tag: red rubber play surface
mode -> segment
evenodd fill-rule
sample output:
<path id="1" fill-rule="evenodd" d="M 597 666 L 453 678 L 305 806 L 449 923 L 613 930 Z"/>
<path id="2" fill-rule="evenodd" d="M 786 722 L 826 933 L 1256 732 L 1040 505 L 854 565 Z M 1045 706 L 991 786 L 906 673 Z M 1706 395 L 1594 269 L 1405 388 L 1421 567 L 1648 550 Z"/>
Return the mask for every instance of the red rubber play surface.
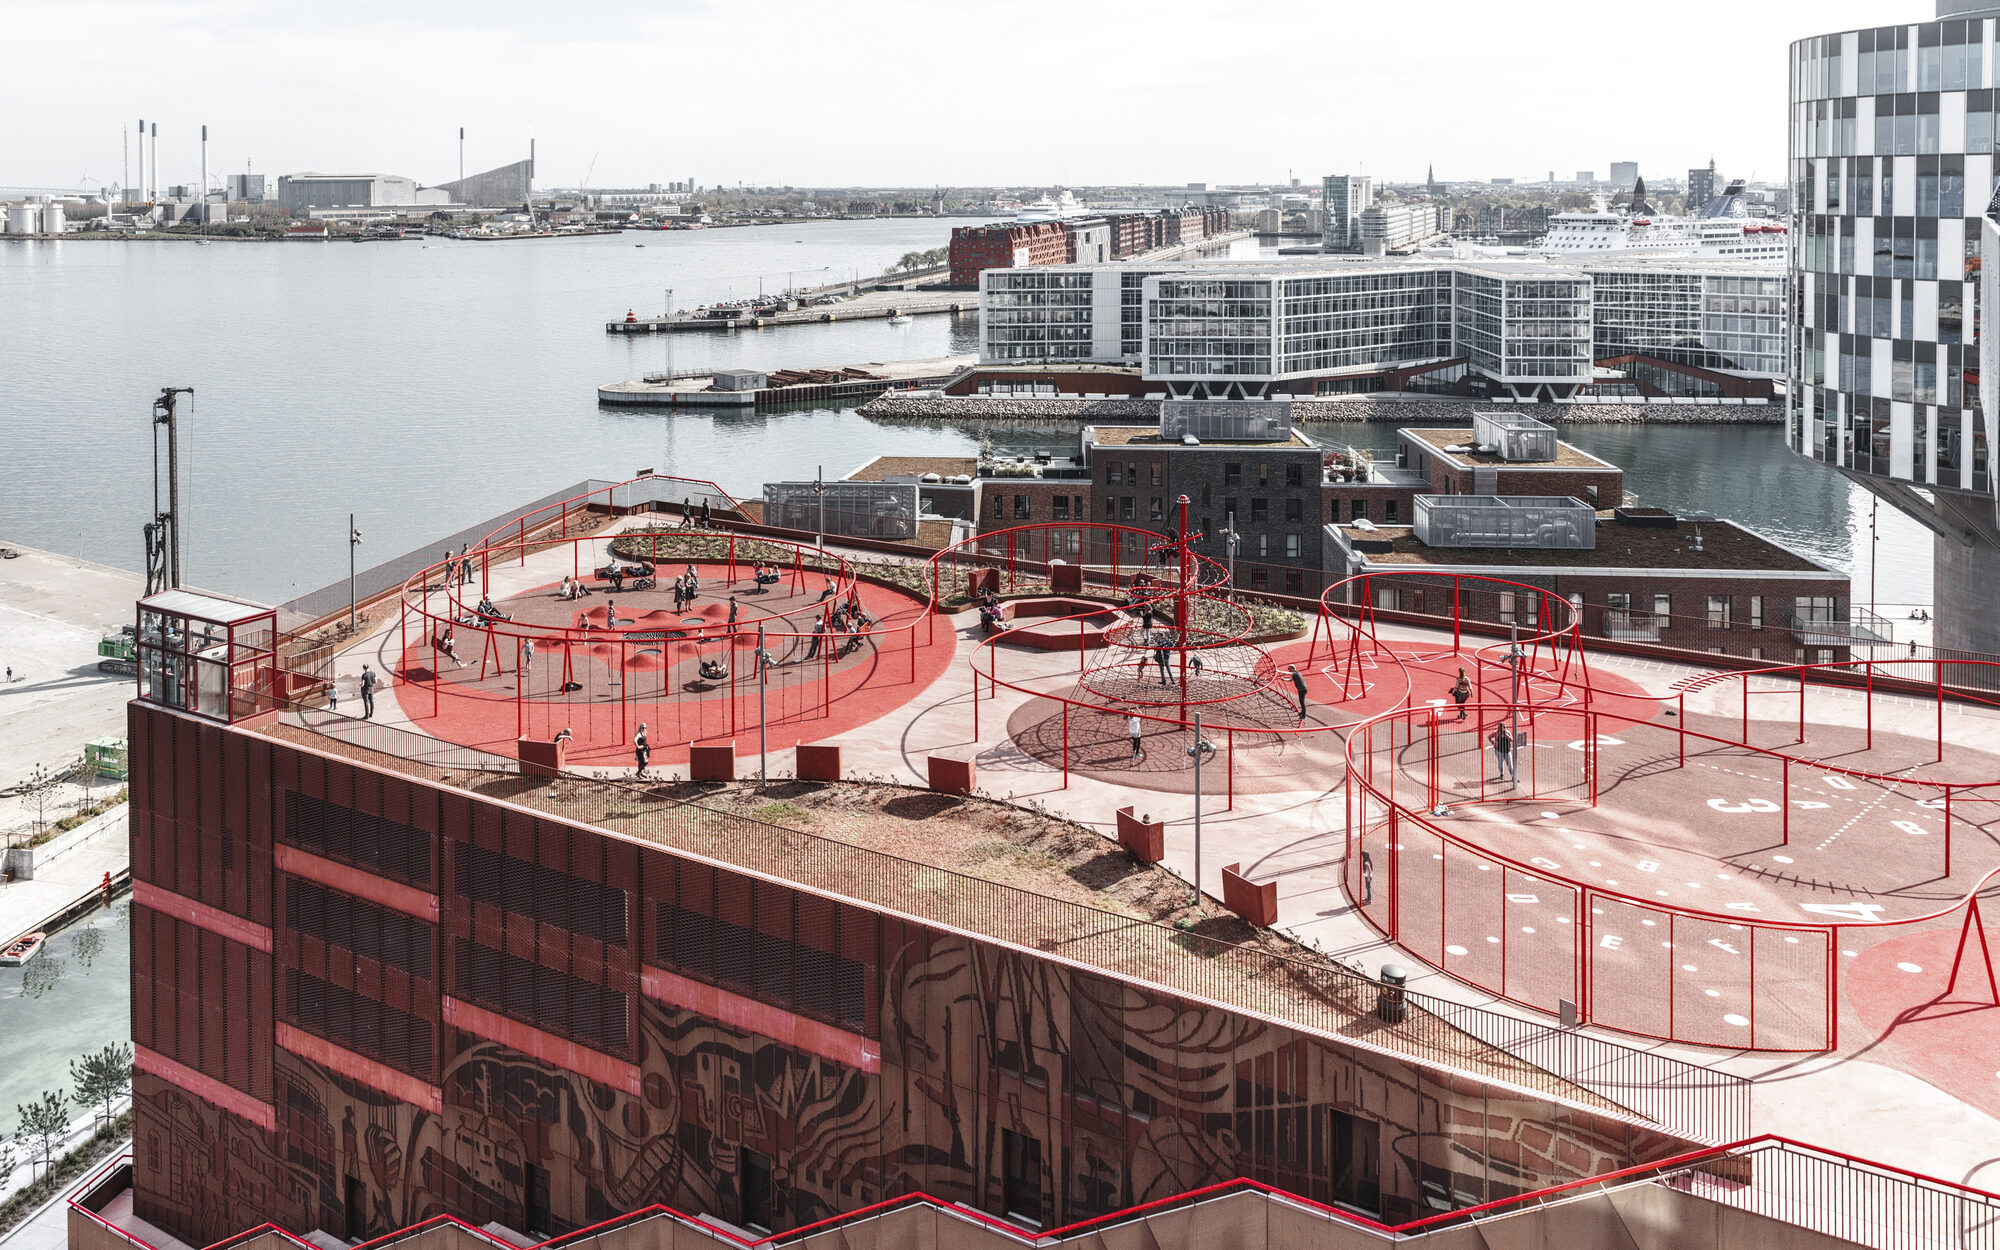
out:
<path id="1" fill-rule="evenodd" d="M 675 610 L 671 589 L 594 595 L 576 602 L 559 599 L 552 584 L 494 604 L 514 621 L 488 640 L 485 631 L 460 624 L 453 633 L 459 665 L 412 633 L 404 657 L 400 703 L 415 728 L 444 740 L 512 757 L 518 736 L 547 740 L 567 726 L 574 736 L 567 755 L 572 764 L 630 767 L 632 734 L 645 722 L 656 765 L 687 760 L 689 743 L 735 743 L 740 754 L 757 750 L 759 715 L 753 656 L 760 621 L 766 626 L 773 660 L 764 697 L 768 744 L 773 751 L 824 739 L 870 723 L 914 697 L 944 672 L 955 651 L 956 635 L 947 621 L 925 622 L 920 599 L 868 581 L 857 583 L 862 605 L 877 622 L 871 634 L 830 662 L 809 636 L 819 615 L 820 576 L 784 580 L 758 594 L 744 566 L 733 584 L 723 564 L 697 564 L 703 593 L 688 610 Z M 568 631 L 586 613 L 592 628 L 586 640 L 566 633 L 536 633 L 534 625 Z M 525 684 L 518 673 L 524 638 L 535 642 Z M 701 673 L 703 661 L 723 663 L 727 676 L 716 678 Z M 726 624 L 732 594 L 740 607 L 734 631 Z M 661 567 L 664 578 L 683 566 Z"/>
<path id="2" fill-rule="evenodd" d="M 1321 642 L 1310 660 L 1308 643 L 1286 644 L 1271 653 L 1277 675 L 1273 684 L 1251 696 L 1203 707 L 1204 734 L 1217 748 L 1204 762 L 1205 787 L 1218 792 L 1269 793 L 1306 789 L 1323 792 L 1338 787 L 1345 775 L 1345 729 L 1355 723 L 1406 704 L 1450 706 L 1450 691 L 1462 667 L 1472 681 L 1480 669 L 1473 656 L 1414 643 L 1368 644 L 1352 665 Z M 1129 710 L 1142 716 L 1141 752 L 1133 758 L 1126 708 L 1071 706 L 1065 724 L 1061 697 L 1103 705 L 1102 693 L 1079 688 L 1071 679 L 1035 683 L 1054 697 L 1027 701 L 1009 716 L 1007 730 L 1017 748 L 1049 767 L 1062 768 L 1066 743 L 1070 770 L 1133 788 L 1190 793 L 1194 785 L 1186 749 L 1193 744 L 1192 730 L 1177 723 L 1179 707 L 1157 703 L 1157 693 Z M 1622 676 L 1599 674 L 1594 706 L 1633 716 L 1655 715 L 1662 706 Z M 1523 698 L 1551 707 L 1569 707 L 1577 702 L 1545 655 L 1524 678 Z M 1031 659 L 1008 654 L 998 660 L 1004 676 L 1024 683 Z M 1296 664 L 1307 683 L 1306 715 L 1302 721 L 1287 668 Z M 1486 666 L 1486 699 L 1504 699 L 1508 675 Z M 1212 676 L 1190 686 L 1190 697 L 1201 699 L 1219 679 Z"/>

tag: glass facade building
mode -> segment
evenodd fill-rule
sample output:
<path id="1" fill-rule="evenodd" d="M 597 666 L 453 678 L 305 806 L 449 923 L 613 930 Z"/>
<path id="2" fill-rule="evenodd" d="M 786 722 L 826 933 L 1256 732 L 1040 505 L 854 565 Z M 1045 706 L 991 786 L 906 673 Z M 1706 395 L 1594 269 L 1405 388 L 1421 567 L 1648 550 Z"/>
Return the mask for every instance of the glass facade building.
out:
<path id="1" fill-rule="evenodd" d="M 982 360 L 989 365 L 1090 363 L 1134 365 L 1178 395 L 1196 383 L 1217 383 L 1229 394 L 1260 394 L 1276 383 L 1427 368 L 1458 359 L 1504 394 L 1529 399 L 1570 398 L 1592 380 L 1593 362 L 1616 356 L 1650 356 L 1627 371 L 1668 394 L 1716 394 L 1714 380 L 1673 373 L 1675 365 L 1768 380 L 1782 375 L 1785 277 L 1781 270 L 1729 261 L 1656 260 L 1577 266 L 1536 262 L 1204 263 L 1137 269 L 1120 265 L 991 269 L 982 276 Z"/>
<path id="2" fill-rule="evenodd" d="M 1942 0 L 1938 20 L 1842 32 L 1800 40 L 1791 46 L 1789 160 L 1793 205 L 1787 435 L 1792 450 L 1844 473 L 1937 531 L 1935 581 L 1940 645 L 2000 652 L 1990 590 L 1981 602 L 1956 602 L 1975 585 L 1992 587 L 2000 569 L 1992 523 L 1992 449 L 1978 394 L 1980 216 L 1994 188 L 1995 22 L 2000 9 Z"/>

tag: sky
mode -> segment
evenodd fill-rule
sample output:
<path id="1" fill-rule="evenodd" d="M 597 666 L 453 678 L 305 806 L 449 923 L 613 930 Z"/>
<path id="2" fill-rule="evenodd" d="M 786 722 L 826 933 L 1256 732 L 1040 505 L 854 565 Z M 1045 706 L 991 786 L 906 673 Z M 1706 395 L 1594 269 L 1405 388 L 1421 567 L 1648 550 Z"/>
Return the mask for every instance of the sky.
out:
<path id="1" fill-rule="evenodd" d="M 1613 160 L 1638 160 L 1642 172 L 1675 177 L 1713 157 L 1724 175 L 1777 178 L 1783 158 L 1787 44 L 1798 37 L 1932 17 L 1930 0 L 1509 6 L 1448 0 L 1425 5 L 1209 0 L 652 0 L 604 6 L 524 0 L 343 5 L 244 0 L 0 0 L 0 99 L 13 119 L 0 146 L 0 186 L 74 187 L 121 181 L 122 142 L 142 117 L 158 127 L 161 183 L 198 182 L 200 126 L 209 125 L 209 172 L 396 172 L 432 184 L 458 176 L 458 127 L 464 126 L 467 173 L 518 160 L 537 141 L 537 186 L 635 186 L 691 178 L 699 185 L 890 186 L 1219 185 L 1363 171 L 1389 181 L 1421 179 L 1431 163 L 1441 178 L 1606 176 Z"/>

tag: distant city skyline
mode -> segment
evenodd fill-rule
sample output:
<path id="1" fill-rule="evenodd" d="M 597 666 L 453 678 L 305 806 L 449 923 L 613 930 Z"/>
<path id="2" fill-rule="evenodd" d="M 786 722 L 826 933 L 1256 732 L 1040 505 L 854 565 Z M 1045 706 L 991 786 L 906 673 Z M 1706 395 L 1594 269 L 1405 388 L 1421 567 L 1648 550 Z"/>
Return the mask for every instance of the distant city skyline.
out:
<path id="1" fill-rule="evenodd" d="M 1529 183 L 1633 159 L 1648 178 L 1676 179 L 1712 158 L 1726 177 L 1783 177 L 1787 44 L 1820 31 L 1930 19 L 1927 0 L 1833 0 L 1805 10 L 1694 3 L 1668 24 L 1639 9 L 1600 9 L 1586 22 L 1501 24 L 1491 7 L 1448 3 L 1420 30 L 1393 11 L 1298 5 L 1295 11 L 1168 2 L 1147 8 L 1143 22 L 1046 0 L 1017 0 L 1003 29 L 986 9 L 890 0 L 831 6 L 776 0 L 753 7 L 692 0 L 642 8 L 561 10 L 523 0 L 497 0 L 465 14 L 311 9 L 242 0 L 81 0 L 61 6 L 11 6 L 0 79 L 20 118 L 0 159 L 0 186 L 79 186 L 121 181 L 123 141 L 142 116 L 159 126 L 159 180 L 164 186 L 200 181 L 199 127 L 210 126 L 208 173 L 389 172 L 436 184 L 458 177 L 458 127 L 466 127 L 466 173 L 518 160 L 537 139 L 537 185 L 643 185 L 693 177 L 697 184 L 912 187 L 1267 183 L 1360 171 L 1390 182 L 1514 179 Z M 1023 44 L 1008 31 L 1042 31 Z"/>

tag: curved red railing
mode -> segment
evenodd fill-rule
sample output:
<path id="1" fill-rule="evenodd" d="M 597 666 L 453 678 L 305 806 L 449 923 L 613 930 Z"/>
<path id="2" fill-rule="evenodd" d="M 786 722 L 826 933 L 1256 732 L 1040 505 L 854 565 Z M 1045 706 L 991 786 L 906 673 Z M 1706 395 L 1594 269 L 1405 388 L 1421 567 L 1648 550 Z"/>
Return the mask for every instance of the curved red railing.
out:
<path id="1" fill-rule="evenodd" d="M 1665 950 L 1682 950 L 1680 928 L 1688 926 L 1733 957 L 1748 946 L 1748 984 L 1737 988 L 1746 1009 L 1719 1017 L 1728 1025 L 1747 1029 L 1748 1049 L 1818 1051 L 1838 1048 L 1840 931 L 1930 923 L 1965 912 L 1949 985 L 1955 988 L 1970 935 L 1986 936 L 1978 899 L 2000 870 L 1988 872 L 1944 907 L 1919 916 L 1863 923 L 1780 921 L 1673 905 L 1565 877 L 1550 859 L 1523 862 L 1462 838 L 1427 816 L 1447 798 L 1440 784 L 1440 717 L 1435 710 L 1403 706 L 1380 713 L 1355 728 L 1347 742 L 1349 855 L 1342 881 L 1357 909 L 1379 932 L 1451 976 L 1530 1008 L 1553 1012 L 1566 1000 L 1581 1022 L 1666 1040 L 1741 1047 L 1739 1036 L 1681 1022 L 1684 976 L 1700 968 L 1671 953 L 1658 968 L 1600 970 L 1603 949 L 1622 950 L 1626 939 L 1596 940 L 1609 907 L 1620 908 L 1646 928 L 1666 924 Z M 1830 775 L 1939 796 L 1916 802 L 1944 813 L 1942 874 L 1952 875 L 1953 802 L 1994 801 L 1991 795 L 1967 801 L 1966 792 L 2000 787 L 2000 780 L 1943 781 L 1831 763 L 1751 742 L 1749 700 L 1754 695 L 1790 695 L 1790 690 L 1754 691 L 1754 678 L 1795 680 L 1800 703 L 1798 740 L 1803 743 L 1805 690 L 1811 680 L 1862 688 L 1867 699 L 1867 744 L 1873 748 L 1873 697 L 1880 667 L 1933 666 L 1929 692 L 1938 700 L 1937 762 L 1944 758 L 1943 667 L 1987 661 L 1894 660 L 1778 665 L 1682 680 L 1669 695 L 1681 712 L 1672 725 L 1591 707 L 1557 708 L 1541 703 L 1485 704 L 1476 709 L 1469 749 L 1481 780 L 1478 794 L 1451 794 L 1451 803 L 1598 802 L 1598 761 L 1605 723 L 1674 733 L 1678 766 L 1685 763 L 1688 741 L 1755 754 L 1778 762 L 1778 800 L 1755 810 L 1780 813 L 1785 845 L 1791 834 L 1790 770 L 1794 763 Z M 1484 730 L 1490 716 L 1576 722 L 1579 775 L 1547 788 L 1531 775 L 1525 793 L 1487 793 Z M 1487 922 L 1498 911 L 1498 933 L 1481 934 L 1498 956 L 1451 940 L 1451 866 L 1454 853 L 1496 882 L 1500 903 L 1474 901 L 1472 910 Z M 1743 731 L 1737 740 L 1686 728 L 1685 694 L 1732 680 L 1743 682 Z M 1797 992 L 1798 952 L 1786 950 L 1808 935 L 1819 952 L 1817 1030 L 1803 1028 L 1795 1004 L 1781 990 Z M 1534 927 L 1508 924 L 1509 901 L 1537 904 L 1551 886 L 1567 904 L 1567 936 L 1558 941 Z M 1436 879 L 1406 867 L 1413 835 L 1435 840 Z M 1395 794 L 1413 750 L 1428 774 L 1418 786 L 1421 807 Z M 1536 937 L 1534 966 L 1515 974 L 1509 946 L 1516 929 Z M 1784 1037 L 1759 1036 L 1759 1002 L 1793 1025 Z M 1404 756 L 1379 780 L 1376 765 L 1379 732 L 1393 756 L 1400 727 Z M 1382 853 L 1388 872 L 1386 897 L 1375 896 L 1373 855 Z M 1768 962 L 1760 983 L 1757 954 L 1768 944 L 1786 965 L 1773 975 Z M 1632 1003 L 1633 991 L 1665 986 L 1664 1028 L 1659 1001 Z M 1988 959 L 1988 988 L 2000 1005 L 2000 984 Z M 1720 997 L 1711 973 L 1701 995 Z M 1613 1006 L 1599 990 L 1609 979 Z"/>

